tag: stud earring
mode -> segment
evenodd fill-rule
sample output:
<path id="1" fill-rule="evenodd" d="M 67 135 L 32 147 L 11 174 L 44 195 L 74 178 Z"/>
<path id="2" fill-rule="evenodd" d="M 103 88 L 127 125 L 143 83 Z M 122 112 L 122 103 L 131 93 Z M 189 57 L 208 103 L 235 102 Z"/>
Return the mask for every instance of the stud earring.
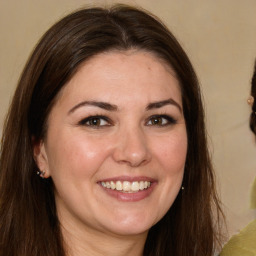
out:
<path id="1" fill-rule="evenodd" d="M 37 176 L 38 175 L 43 179 L 44 179 L 45 171 L 38 170 L 37 172 Z"/>
<path id="2" fill-rule="evenodd" d="M 185 190 L 185 187 L 183 186 L 182 185 L 181 190 Z"/>
<path id="3" fill-rule="evenodd" d="M 249 96 L 249 98 L 247 100 L 248 105 L 252 106 L 254 102 L 254 97 L 253 96 Z"/>

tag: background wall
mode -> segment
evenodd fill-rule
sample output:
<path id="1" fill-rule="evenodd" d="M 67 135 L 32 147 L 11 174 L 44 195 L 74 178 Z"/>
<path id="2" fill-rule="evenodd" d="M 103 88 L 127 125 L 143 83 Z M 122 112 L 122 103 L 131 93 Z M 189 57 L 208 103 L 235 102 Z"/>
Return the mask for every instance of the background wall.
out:
<path id="1" fill-rule="evenodd" d="M 176 0 L 151 0 L 123 1 L 119 2 L 142 6 L 162 18 L 179 40 L 191 59 L 200 79 L 206 107 L 207 123 L 211 149 L 215 168 L 217 172 L 219 189 L 227 217 L 230 234 L 235 233 L 256 216 L 256 211 L 249 210 L 249 203 L 250 187 L 256 174 L 256 148 L 254 139 L 249 131 L 248 122 L 250 110 L 246 102 L 249 92 L 254 60 L 256 56 L 256 0 L 186 0 L 182 1 Z M 107 4 L 118 1 L 60 0 L 0 0 L 0 99 L 0 134 L 2 128 L 4 116 L 7 110 L 10 99 L 15 87 L 20 73 L 32 49 L 42 34 L 56 21 L 73 10 L 90 4 Z"/>

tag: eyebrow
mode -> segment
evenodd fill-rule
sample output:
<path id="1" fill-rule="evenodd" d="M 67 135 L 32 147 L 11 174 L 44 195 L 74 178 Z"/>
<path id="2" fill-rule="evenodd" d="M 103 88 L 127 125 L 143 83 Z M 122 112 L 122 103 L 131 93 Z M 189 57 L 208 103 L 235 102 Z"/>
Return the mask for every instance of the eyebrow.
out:
<path id="1" fill-rule="evenodd" d="M 171 98 L 169 99 L 157 102 L 150 103 L 146 108 L 146 110 L 152 110 L 150 109 L 160 108 L 167 105 L 173 105 L 177 107 L 182 114 L 182 107 L 173 99 Z"/>
<path id="2" fill-rule="evenodd" d="M 118 107 L 117 106 L 106 102 L 92 101 L 83 101 L 76 105 L 68 111 L 68 114 L 70 114 L 74 112 L 77 109 L 84 106 L 93 106 L 98 107 L 105 110 L 110 111 L 117 111 L 118 109 Z M 176 106 L 182 113 L 182 109 L 181 107 L 176 101 L 171 98 L 166 100 L 165 100 L 148 104 L 146 108 L 147 111 L 157 108 L 159 108 L 163 107 L 167 105 L 172 105 Z"/>
<path id="3" fill-rule="evenodd" d="M 110 111 L 117 111 L 118 109 L 119 108 L 115 105 L 104 102 L 92 101 L 84 101 L 80 103 L 74 106 L 74 107 L 69 110 L 68 114 L 71 114 L 72 113 L 77 109 L 84 106 L 94 106 Z"/>

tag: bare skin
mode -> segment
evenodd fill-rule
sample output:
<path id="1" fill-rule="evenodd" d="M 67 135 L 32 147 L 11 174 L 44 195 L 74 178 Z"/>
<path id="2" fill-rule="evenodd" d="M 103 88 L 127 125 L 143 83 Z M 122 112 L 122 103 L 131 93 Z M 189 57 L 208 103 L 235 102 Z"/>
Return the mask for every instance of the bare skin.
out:
<path id="1" fill-rule="evenodd" d="M 55 195 L 56 205 L 65 243 L 70 256 L 123 256 L 141 256 L 149 229 L 159 221 L 166 213 L 173 203 L 181 187 L 187 150 L 187 138 L 186 127 L 182 107 L 182 99 L 178 80 L 169 66 L 150 53 L 139 51 L 119 52 L 115 51 L 100 54 L 85 62 L 74 76 L 66 85 L 61 92 L 58 99 L 49 116 L 47 136 L 41 143 L 35 146 L 34 152 L 39 168 L 45 172 L 45 178 L 51 177 L 55 186 Z"/>

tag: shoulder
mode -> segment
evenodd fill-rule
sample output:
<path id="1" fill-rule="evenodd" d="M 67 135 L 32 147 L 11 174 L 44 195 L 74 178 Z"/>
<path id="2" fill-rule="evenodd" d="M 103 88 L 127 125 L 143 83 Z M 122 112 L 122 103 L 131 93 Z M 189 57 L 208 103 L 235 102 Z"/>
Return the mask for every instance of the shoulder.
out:
<path id="1" fill-rule="evenodd" d="M 239 233 L 233 236 L 225 245 L 220 255 L 221 256 L 256 256 L 256 219 L 250 223 Z"/>

